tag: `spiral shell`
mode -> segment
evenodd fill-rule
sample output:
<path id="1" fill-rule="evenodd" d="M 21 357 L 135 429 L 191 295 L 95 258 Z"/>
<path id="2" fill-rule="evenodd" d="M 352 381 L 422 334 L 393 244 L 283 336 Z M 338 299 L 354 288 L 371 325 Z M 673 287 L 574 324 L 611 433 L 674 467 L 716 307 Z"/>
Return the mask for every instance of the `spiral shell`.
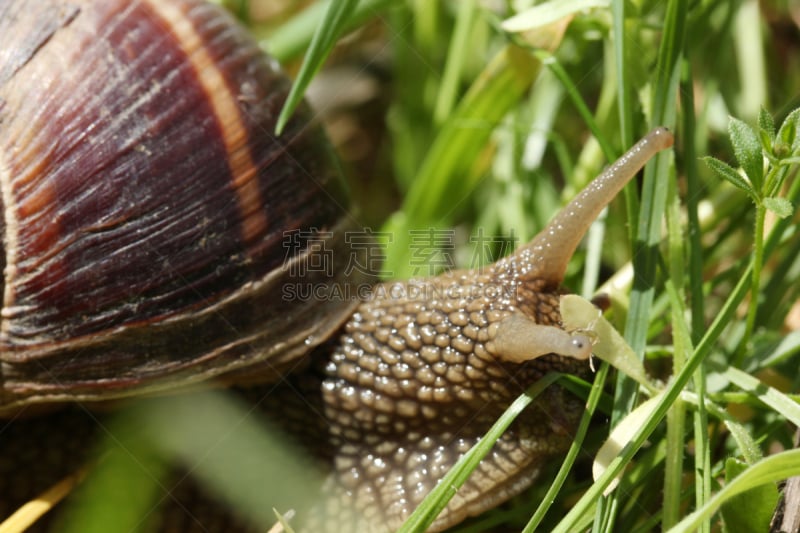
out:
<path id="1" fill-rule="evenodd" d="M 357 302 L 346 298 L 320 300 L 288 298 L 281 289 L 289 283 L 346 284 L 368 281 L 365 273 L 344 268 L 351 255 L 344 235 L 352 223 L 337 166 L 308 110 L 301 111 L 278 138 L 272 132 L 290 83 L 239 26 L 218 8 L 196 1 L 7 1 L 0 2 L 0 186 L 2 190 L 4 283 L 0 336 L 0 405 L 71 398 L 105 398 L 188 383 L 247 368 L 249 379 L 269 379 L 336 329 Z M 321 250 L 324 269 L 303 269 L 311 254 Z"/>

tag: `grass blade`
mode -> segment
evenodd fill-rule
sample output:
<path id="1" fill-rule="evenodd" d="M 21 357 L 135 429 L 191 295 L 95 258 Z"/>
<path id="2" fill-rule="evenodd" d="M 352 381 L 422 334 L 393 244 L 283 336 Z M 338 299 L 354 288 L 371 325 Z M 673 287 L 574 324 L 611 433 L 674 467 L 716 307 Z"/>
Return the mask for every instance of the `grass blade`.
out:
<path id="1" fill-rule="evenodd" d="M 346 27 L 359 0 L 338 0 L 330 3 L 321 22 L 315 33 L 296 79 L 280 113 L 276 126 L 276 135 L 280 134 L 297 106 L 302 100 L 306 89 L 335 45 L 336 41 Z"/>
<path id="2" fill-rule="evenodd" d="M 561 375 L 557 373 L 549 373 L 538 381 L 512 403 L 490 429 L 482 439 L 463 456 L 459 460 L 441 480 L 425 499 L 409 517 L 397 533 L 409 533 L 425 531 L 445 507 L 450 499 L 464 483 L 483 457 L 487 454 L 517 416 L 545 389 L 559 379 Z"/>

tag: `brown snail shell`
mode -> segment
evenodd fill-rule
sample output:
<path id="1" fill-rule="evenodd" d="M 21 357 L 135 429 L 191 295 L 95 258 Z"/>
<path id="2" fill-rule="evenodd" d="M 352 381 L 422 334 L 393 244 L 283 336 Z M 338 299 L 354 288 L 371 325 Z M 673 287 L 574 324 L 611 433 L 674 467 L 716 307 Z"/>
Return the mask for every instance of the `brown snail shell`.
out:
<path id="1" fill-rule="evenodd" d="M 279 139 L 271 131 L 289 84 L 244 32 L 219 9 L 195 0 L 45 1 L 0 0 L 0 182 L 4 211 L 5 284 L 0 329 L 0 411 L 13 412 L 29 404 L 76 399 L 103 399 L 183 386 L 217 376 L 227 381 L 271 381 L 302 360 L 305 371 L 290 376 L 261 404 L 330 463 L 330 474 L 323 491 L 349 507 L 351 516 L 323 503 L 318 520 L 334 530 L 393 530 L 523 389 L 551 370 L 587 375 L 585 340 L 562 330 L 558 302 L 565 266 L 592 220 L 651 155 L 672 143 L 669 132 L 657 128 L 581 192 L 534 240 L 489 268 L 474 272 L 458 271 L 405 284 L 381 284 L 362 302 L 345 299 L 284 299 L 281 289 L 290 283 L 350 285 L 373 282 L 370 275 L 345 267 L 357 252 L 349 247 L 345 232 L 353 227 L 335 165 L 307 110 L 296 116 Z M 462 487 L 433 527 L 438 530 L 500 503 L 529 486 L 547 459 L 567 448 L 582 402 L 553 387 L 534 407 L 522 415 Z M 321 246 L 333 252 L 329 269 L 303 271 L 294 268 Z M 32 443 L 0 442 L 5 451 L 32 447 Z"/>
<path id="2" fill-rule="evenodd" d="M 0 184 L 2 188 L 5 273 L 0 343 L 0 405 L 65 398 L 106 398 L 201 380 L 245 367 L 269 380 L 281 372 L 282 366 L 329 336 L 350 313 L 354 299 L 290 300 L 281 295 L 281 287 L 294 279 L 311 284 L 351 284 L 369 280 L 357 270 L 344 275 L 349 252 L 344 231 L 353 225 L 337 167 L 307 109 L 300 112 L 279 138 L 271 132 L 290 83 L 246 35 L 214 7 L 200 2 L 149 1 L 49 2 L 4 1 L 0 10 L 0 38 L 4 57 L 0 67 Z M 292 262 L 301 262 L 315 243 L 335 252 L 327 269 L 298 273 Z"/>

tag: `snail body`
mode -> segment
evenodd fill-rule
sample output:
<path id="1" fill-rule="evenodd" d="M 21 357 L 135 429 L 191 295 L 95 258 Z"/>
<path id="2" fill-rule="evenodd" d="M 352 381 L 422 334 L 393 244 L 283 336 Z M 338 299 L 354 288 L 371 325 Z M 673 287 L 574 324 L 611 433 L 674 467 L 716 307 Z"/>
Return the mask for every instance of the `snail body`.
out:
<path id="1" fill-rule="evenodd" d="M 353 247 L 345 235 L 356 228 L 334 159 L 307 111 L 297 114 L 279 138 L 271 133 L 290 84 L 240 27 L 218 8 L 195 0 L 70 1 L 29 2 L 0 0 L 0 178 L 4 211 L 4 299 L 0 327 L 0 414 L 12 415 L 31 405 L 78 400 L 103 400 L 185 387 L 209 380 L 226 383 L 271 383 L 295 367 L 309 370 L 301 388 L 319 396 L 323 419 L 314 438 L 326 442 L 330 489 L 350 500 L 355 513 L 378 519 L 381 528 L 395 529 L 444 474 L 524 388 L 552 369 L 587 376 L 591 338 L 562 330 L 557 297 L 567 264 L 592 220 L 654 153 L 672 145 L 671 133 L 657 128 L 581 192 L 538 236 L 511 255 L 480 271 L 452 271 L 437 277 L 377 285 L 366 299 L 285 299 L 282 287 L 298 283 L 336 287 L 374 285 L 374 275 L 345 267 L 366 250 Z M 536 476 L 544 459 L 565 449 L 583 405 L 554 387 L 535 408 L 521 417 L 454 498 L 434 527 L 442 528 L 499 503 L 525 488 Z M 321 249 L 331 251 L 328 269 L 302 269 Z"/>
<path id="2" fill-rule="evenodd" d="M 336 448 L 334 485 L 347 487 L 360 514 L 372 516 L 371 506 L 385 505 L 380 521 L 395 530 L 461 456 L 474 445 L 515 398 L 550 370 L 588 377 L 592 340 L 586 333 L 563 331 L 559 309 L 560 285 L 569 259 L 594 218 L 653 154 L 672 145 L 672 135 L 666 128 L 656 128 L 587 186 L 535 238 L 508 256 L 480 271 L 452 271 L 433 278 L 380 285 L 345 324 L 326 364 L 321 388 L 327 428 L 324 432 Z M 547 392 L 535 408 L 523 412 L 458 492 L 433 525 L 434 532 L 493 507 L 520 492 L 534 480 L 546 459 L 567 449 L 585 405 L 556 388 Z"/>

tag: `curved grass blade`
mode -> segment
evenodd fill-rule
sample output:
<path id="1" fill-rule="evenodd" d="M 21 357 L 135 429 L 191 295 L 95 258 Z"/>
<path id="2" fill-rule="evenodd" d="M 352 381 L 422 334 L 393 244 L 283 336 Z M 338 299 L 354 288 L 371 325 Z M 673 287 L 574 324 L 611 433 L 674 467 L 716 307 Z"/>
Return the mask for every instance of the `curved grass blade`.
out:
<path id="1" fill-rule="evenodd" d="M 348 24 L 352 14 L 358 3 L 358 0 L 339 0 L 330 3 L 321 23 L 315 33 L 296 79 L 280 113 L 276 126 L 276 135 L 281 133 L 289 118 L 302 99 L 306 89 L 315 75 L 319 70 L 335 44 L 338 38 Z"/>
<path id="2" fill-rule="evenodd" d="M 483 438 L 466 453 L 441 480 L 409 517 L 397 533 L 410 533 L 427 530 L 430 525 L 445 507 L 447 503 L 491 449 L 517 416 L 545 389 L 561 377 L 560 373 L 549 373 L 537 382 L 516 399 L 490 429 Z"/>

